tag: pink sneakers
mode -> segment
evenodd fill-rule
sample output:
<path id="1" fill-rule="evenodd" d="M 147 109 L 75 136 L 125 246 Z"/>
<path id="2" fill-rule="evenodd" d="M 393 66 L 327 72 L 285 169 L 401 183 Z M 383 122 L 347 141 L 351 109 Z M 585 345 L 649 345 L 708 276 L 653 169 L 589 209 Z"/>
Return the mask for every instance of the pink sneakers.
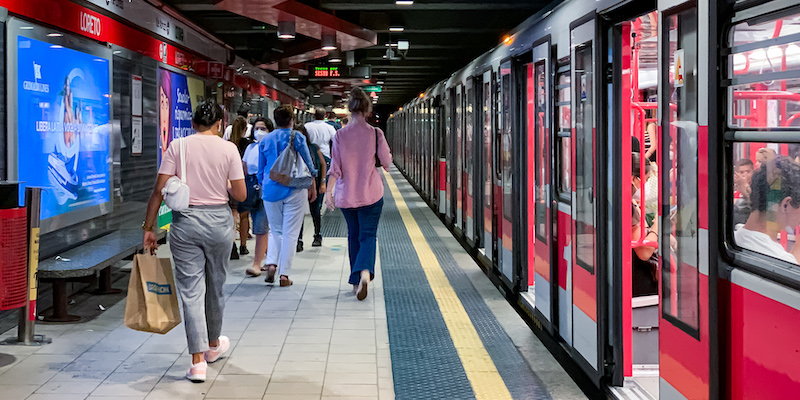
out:
<path id="1" fill-rule="evenodd" d="M 196 364 L 192 364 L 186 375 L 187 379 L 195 383 L 201 383 L 206 381 L 207 367 L 207 362 L 201 362 Z"/>
<path id="2" fill-rule="evenodd" d="M 204 353 L 205 359 L 207 363 L 212 363 L 220 359 L 223 354 L 229 350 L 230 346 L 230 339 L 226 336 L 219 336 L 219 345 L 215 348 L 211 348 Z"/>

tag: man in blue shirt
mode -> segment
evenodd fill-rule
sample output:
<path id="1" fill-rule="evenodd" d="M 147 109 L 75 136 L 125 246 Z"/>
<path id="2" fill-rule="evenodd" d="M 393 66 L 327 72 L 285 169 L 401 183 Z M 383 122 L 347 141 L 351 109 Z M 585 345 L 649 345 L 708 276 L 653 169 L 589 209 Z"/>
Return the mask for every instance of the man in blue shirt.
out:
<path id="1" fill-rule="evenodd" d="M 270 133 L 259 142 L 259 161 L 258 178 L 262 188 L 262 195 L 270 229 L 266 261 L 267 273 L 266 282 L 274 283 L 275 273 L 280 270 L 280 287 L 293 285 L 289 275 L 296 250 L 296 245 L 304 217 L 304 212 L 308 200 L 313 201 L 317 196 L 315 184 L 305 188 L 288 187 L 270 179 L 269 174 L 279 155 L 288 147 L 293 129 L 293 107 L 284 105 L 274 111 L 273 118 L 278 128 Z M 295 150 L 304 161 L 313 176 L 317 175 L 304 135 L 296 131 L 293 144 Z"/>

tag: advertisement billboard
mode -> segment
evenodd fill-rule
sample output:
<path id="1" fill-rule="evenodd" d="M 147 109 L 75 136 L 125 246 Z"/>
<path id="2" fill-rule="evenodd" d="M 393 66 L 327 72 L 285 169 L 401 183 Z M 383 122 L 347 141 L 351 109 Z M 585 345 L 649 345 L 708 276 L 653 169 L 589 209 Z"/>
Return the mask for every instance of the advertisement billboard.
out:
<path id="1" fill-rule="evenodd" d="M 17 52 L 16 73 L 16 129 L 16 163 L 17 179 L 29 186 L 43 187 L 41 210 L 43 230 L 47 231 L 47 221 L 71 213 L 78 213 L 90 217 L 84 210 L 110 204 L 111 200 L 111 188 L 109 143 L 110 127 L 110 59 L 19 35 L 14 43 Z"/>
<path id="2" fill-rule="evenodd" d="M 190 135 L 194 132 L 191 121 L 193 112 L 196 107 L 204 98 L 204 85 L 202 81 L 163 69 L 159 69 L 158 85 L 159 117 L 159 142 L 158 165 L 160 166 L 162 156 L 167 150 L 172 140 Z"/>
<path id="3" fill-rule="evenodd" d="M 204 98 L 205 93 L 204 84 L 201 80 L 196 79 L 164 69 L 158 69 L 158 78 L 159 123 L 158 160 L 159 168 L 163 154 L 168 150 L 170 144 L 173 140 L 193 134 L 192 121 L 193 111 Z M 157 227 L 164 227 L 171 222 L 171 211 L 162 203 L 158 213 Z"/>

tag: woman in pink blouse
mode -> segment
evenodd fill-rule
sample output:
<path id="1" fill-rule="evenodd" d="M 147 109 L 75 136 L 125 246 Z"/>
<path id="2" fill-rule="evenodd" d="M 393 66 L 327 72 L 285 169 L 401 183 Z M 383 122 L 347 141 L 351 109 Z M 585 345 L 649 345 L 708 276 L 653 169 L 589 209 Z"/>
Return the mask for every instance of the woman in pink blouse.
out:
<path id="1" fill-rule="evenodd" d="M 383 180 L 377 162 L 385 168 L 389 166 L 392 159 L 389 147 L 383 132 L 379 129 L 368 124 L 365 119 L 371 112 L 371 99 L 358 87 L 351 89 L 349 108 L 351 115 L 351 122 L 334 136 L 331 154 L 330 181 L 329 186 L 334 189 L 326 199 L 328 208 L 340 207 L 348 225 L 348 242 L 351 271 L 349 280 L 359 300 L 366 298 L 369 282 L 373 279 L 376 253 L 376 239 L 378 224 L 383 204 Z"/>

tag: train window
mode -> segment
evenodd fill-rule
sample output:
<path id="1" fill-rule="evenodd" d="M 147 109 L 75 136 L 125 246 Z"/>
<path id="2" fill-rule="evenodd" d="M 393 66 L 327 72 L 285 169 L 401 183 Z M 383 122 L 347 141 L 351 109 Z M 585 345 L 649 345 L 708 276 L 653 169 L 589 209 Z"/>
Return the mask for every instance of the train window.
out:
<path id="1" fill-rule="evenodd" d="M 665 171 L 659 174 L 669 206 L 669 225 L 659 230 L 661 241 L 660 255 L 662 268 L 662 283 L 663 313 L 676 319 L 693 330 L 699 329 L 699 233 L 698 210 L 698 83 L 695 71 L 697 64 L 697 9 L 691 9 L 666 17 L 668 29 L 668 56 L 664 60 L 669 63 L 668 91 L 662 95 L 668 97 L 669 107 L 663 112 L 667 113 L 668 128 L 664 129 L 665 148 L 662 153 L 666 156 L 662 165 Z"/>
<path id="2" fill-rule="evenodd" d="M 800 13 L 795 9 L 733 25 L 729 37 L 730 52 L 728 76 L 730 84 L 728 90 L 729 126 L 736 130 L 725 135 L 732 153 L 728 167 L 731 189 L 728 193 L 731 219 L 729 238 L 737 247 L 759 253 L 787 263 L 782 265 L 791 268 L 800 264 L 800 244 L 795 246 L 800 230 L 800 127 Z M 775 262 L 771 266 L 780 266 L 781 262 Z"/>
<path id="3" fill-rule="evenodd" d="M 729 90 L 729 125 L 740 129 L 757 128 L 800 127 L 800 13 L 795 9 L 794 14 L 782 16 L 769 20 L 759 19 L 755 22 L 743 22 L 735 25 L 730 32 L 731 52 L 728 61 L 729 68 L 728 73 L 732 84 Z"/>
<path id="4" fill-rule="evenodd" d="M 734 159 L 732 174 L 733 178 L 733 195 L 734 241 L 738 246 L 795 264 L 800 264 L 800 245 L 795 245 L 800 231 L 800 143 L 760 143 L 746 142 L 733 145 Z"/>
<path id="5" fill-rule="evenodd" d="M 564 65 L 558 68 L 557 83 L 556 89 L 557 95 L 557 105 L 558 118 L 557 120 L 558 126 L 556 138 L 556 147 L 557 165 L 556 172 L 558 175 L 558 191 L 566 199 L 571 198 L 571 184 L 570 180 L 571 162 L 571 121 L 570 74 L 568 60 Z"/>
<path id="6" fill-rule="evenodd" d="M 535 102 L 534 107 L 535 129 L 535 139 L 538 144 L 536 147 L 537 159 L 535 176 L 536 186 L 535 210 L 536 214 L 536 233 L 541 240 L 546 240 L 546 218 L 548 197 L 547 192 L 548 183 L 547 168 L 550 159 L 547 132 L 545 124 L 546 103 L 548 98 L 546 82 L 546 62 L 543 60 L 538 62 L 534 66 L 534 74 L 533 79 L 535 87 Z"/>
<path id="7" fill-rule="evenodd" d="M 594 274 L 595 237 L 594 184 L 594 103 L 594 95 L 593 46 L 587 43 L 580 46 L 574 50 L 575 73 L 576 83 L 573 88 L 576 102 L 575 117 L 575 142 L 576 146 L 575 165 L 575 208 L 576 258 L 577 264 Z"/>

